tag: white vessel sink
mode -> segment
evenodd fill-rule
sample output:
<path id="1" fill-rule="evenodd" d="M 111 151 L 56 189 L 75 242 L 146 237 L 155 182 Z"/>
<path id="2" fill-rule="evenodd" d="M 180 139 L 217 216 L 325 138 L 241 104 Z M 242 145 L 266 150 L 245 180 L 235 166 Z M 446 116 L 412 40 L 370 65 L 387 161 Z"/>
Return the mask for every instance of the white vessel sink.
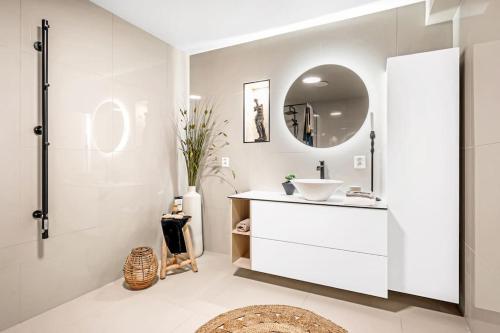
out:
<path id="1" fill-rule="evenodd" d="M 324 201 L 328 200 L 333 193 L 343 184 L 343 181 L 327 179 L 296 179 L 291 181 L 292 182 L 301 195 L 307 200 L 316 201 Z"/>

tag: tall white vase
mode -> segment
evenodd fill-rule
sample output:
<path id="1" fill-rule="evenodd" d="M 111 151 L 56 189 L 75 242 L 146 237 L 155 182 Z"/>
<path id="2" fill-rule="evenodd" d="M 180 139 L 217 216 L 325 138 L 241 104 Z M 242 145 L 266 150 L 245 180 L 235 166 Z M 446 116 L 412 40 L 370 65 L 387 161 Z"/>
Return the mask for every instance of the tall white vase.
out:
<path id="1" fill-rule="evenodd" d="M 189 186 L 188 191 L 183 197 L 183 212 L 187 215 L 191 216 L 190 227 L 194 251 L 196 257 L 202 256 L 203 250 L 203 245 L 202 222 L 201 195 L 196 192 L 196 186 Z"/>

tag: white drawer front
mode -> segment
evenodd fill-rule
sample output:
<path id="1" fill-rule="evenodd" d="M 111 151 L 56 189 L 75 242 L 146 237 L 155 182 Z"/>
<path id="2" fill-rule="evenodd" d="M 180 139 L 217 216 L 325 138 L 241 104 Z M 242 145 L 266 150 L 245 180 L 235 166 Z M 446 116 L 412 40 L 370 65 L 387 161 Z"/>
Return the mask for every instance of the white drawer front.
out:
<path id="1" fill-rule="evenodd" d="M 387 210 L 350 207 L 327 206 L 303 204 L 258 201 L 251 201 L 252 236 L 269 239 L 286 241 L 298 243 L 359 252 L 387 256 Z"/>
<path id="2" fill-rule="evenodd" d="M 387 257 L 366 254 L 284 242 L 251 237 L 251 250 L 252 270 L 319 284 L 381 297 L 387 298 Z"/>

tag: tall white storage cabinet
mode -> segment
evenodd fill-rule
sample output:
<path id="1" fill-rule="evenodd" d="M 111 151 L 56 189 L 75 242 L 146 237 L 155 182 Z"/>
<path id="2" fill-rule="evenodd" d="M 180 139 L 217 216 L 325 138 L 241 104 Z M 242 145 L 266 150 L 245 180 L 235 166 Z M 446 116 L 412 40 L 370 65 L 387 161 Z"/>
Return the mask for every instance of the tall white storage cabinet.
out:
<path id="1" fill-rule="evenodd" d="M 387 200 L 389 212 L 389 289 L 415 295 L 456 303 L 459 298 L 459 49 L 447 49 L 437 51 L 390 58 L 387 63 L 388 101 L 387 126 Z"/>

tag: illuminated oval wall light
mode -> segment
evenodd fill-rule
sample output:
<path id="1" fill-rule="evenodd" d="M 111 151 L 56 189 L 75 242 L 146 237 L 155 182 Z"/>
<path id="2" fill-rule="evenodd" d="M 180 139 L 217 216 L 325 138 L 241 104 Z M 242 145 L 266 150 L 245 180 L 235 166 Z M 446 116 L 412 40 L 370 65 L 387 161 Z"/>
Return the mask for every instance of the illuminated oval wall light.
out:
<path id="1" fill-rule="evenodd" d="M 197 95 L 193 94 L 189 96 L 190 100 L 201 100 L 202 97 L 199 95 Z"/>
<path id="2" fill-rule="evenodd" d="M 86 133 L 87 131 L 87 139 L 89 146 L 91 140 L 95 138 L 93 133 L 93 129 L 94 123 L 96 119 L 97 114 L 105 104 L 111 104 L 112 112 L 117 112 L 121 115 L 123 123 L 122 135 L 121 135 L 119 143 L 110 151 L 105 151 L 97 147 L 102 153 L 108 154 L 114 152 L 123 150 L 127 145 L 130 135 L 130 123 L 129 114 L 124 103 L 117 99 L 110 98 L 105 100 L 104 100 L 98 104 L 93 113 L 91 121 L 88 118 Z"/>
<path id="3" fill-rule="evenodd" d="M 342 114 L 342 112 L 338 111 L 333 111 L 335 112 L 331 112 L 330 115 L 330 116 L 335 117 L 341 116 Z"/>
<path id="4" fill-rule="evenodd" d="M 115 99 L 113 102 L 115 104 L 114 111 L 116 111 L 120 113 L 122 117 L 123 123 L 123 129 L 121 138 L 119 144 L 115 147 L 114 151 L 122 151 L 126 146 L 128 142 L 130 135 L 130 123 L 129 114 L 126 110 L 126 108 L 124 104 L 120 101 Z"/>

